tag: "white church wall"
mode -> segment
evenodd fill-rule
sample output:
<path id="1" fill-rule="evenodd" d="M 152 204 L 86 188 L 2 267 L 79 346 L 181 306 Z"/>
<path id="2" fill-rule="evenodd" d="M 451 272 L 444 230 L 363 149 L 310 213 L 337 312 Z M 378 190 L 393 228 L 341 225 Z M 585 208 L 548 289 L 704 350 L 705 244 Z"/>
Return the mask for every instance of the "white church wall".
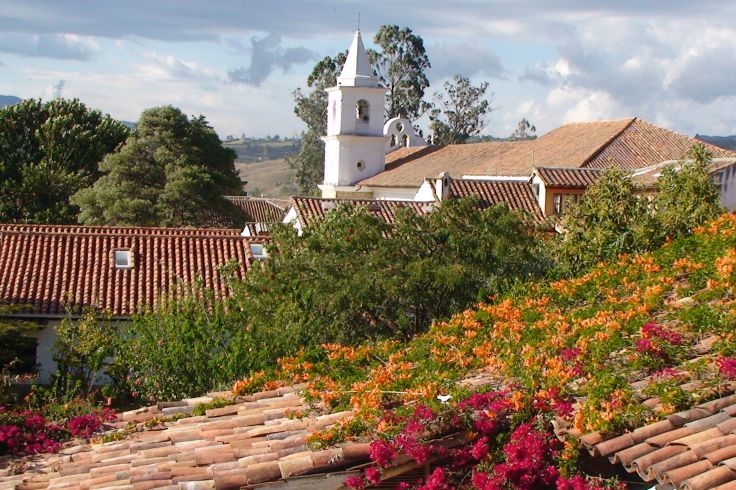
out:
<path id="1" fill-rule="evenodd" d="M 711 174 L 711 176 L 718 184 L 720 193 L 721 203 L 722 206 L 732 211 L 736 209 L 736 165 L 731 165 Z"/>
<path id="2" fill-rule="evenodd" d="M 427 146 L 426 142 L 421 136 L 417 135 L 411 122 L 405 118 L 396 117 L 389 120 L 383 125 L 383 134 L 387 137 L 386 144 L 386 154 L 403 147 L 408 147 Z"/>

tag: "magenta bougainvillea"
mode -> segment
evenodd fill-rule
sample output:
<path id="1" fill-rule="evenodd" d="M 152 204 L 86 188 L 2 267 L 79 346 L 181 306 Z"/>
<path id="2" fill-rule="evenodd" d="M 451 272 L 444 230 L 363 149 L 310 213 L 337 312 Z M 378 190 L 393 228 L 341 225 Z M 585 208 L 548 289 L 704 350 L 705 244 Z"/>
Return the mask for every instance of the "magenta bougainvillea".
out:
<path id="1" fill-rule="evenodd" d="M 0 455 L 9 454 L 15 455 L 58 452 L 61 448 L 61 443 L 71 437 L 88 437 L 102 428 L 105 421 L 115 420 L 115 412 L 109 409 L 96 410 L 89 414 L 73 417 L 58 424 L 48 420 L 43 415 L 30 410 L 10 412 L 0 406 Z"/>

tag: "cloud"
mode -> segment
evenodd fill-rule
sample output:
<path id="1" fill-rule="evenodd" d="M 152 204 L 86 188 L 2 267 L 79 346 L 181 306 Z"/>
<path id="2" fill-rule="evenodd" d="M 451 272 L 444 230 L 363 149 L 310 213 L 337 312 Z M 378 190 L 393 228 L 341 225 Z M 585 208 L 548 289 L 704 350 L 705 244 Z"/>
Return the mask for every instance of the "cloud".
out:
<path id="1" fill-rule="evenodd" d="M 0 52 L 3 52 L 25 56 L 75 60 L 91 60 L 98 54 L 99 48 L 93 40 L 70 34 L 32 34 L 0 34 Z"/>
<path id="2" fill-rule="evenodd" d="M 215 82 L 220 82 L 224 80 L 215 70 L 204 67 L 195 62 L 182 60 L 172 55 L 161 55 L 154 51 L 148 51 L 141 54 L 142 58 L 148 63 L 138 64 L 138 68 L 145 76 L 155 79 L 160 79 L 184 81 Z"/>
<path id="3" fill-rule="evenodd" d="M 494 51 L 485 45 L 468 43 L 452 44 L 441 43 L 432 46 L 426 51 L 432 64 L 429 73 L 431 77 L 438 79 L 448 78 L 458 74 L 470 77 L 477 75 L 483 75 L 493 78 L 502 78 L 504 74 L 504 69 L 500 58 Z"/>
<path id="4" fill-rule="evenodd" d="M 262 38 L 253 37 L 250 39 L 251 47 L 251 58 L 249 66 L 228 70 L 228 79 L 234 83 L 241 83 L 254 86 L 259 86 L 265 81 L 275 68 L 279 68 L 284 72 L 288 72 L 292 66 L 308 62 L 317 58 L 319 54 L 304 47 L 281 48 L 281 38 L 276 34 L 272 33 Z"/>
<path id="5" fill-rule="evenodd" d="M 667 87 L 677 96 L 705 104 L 712 102 L 722 97 L 736 96 L 736 54 L 732 44 L 715 46 L 704 50 L 690 50 L 672 71 L 666 82 Z"/>

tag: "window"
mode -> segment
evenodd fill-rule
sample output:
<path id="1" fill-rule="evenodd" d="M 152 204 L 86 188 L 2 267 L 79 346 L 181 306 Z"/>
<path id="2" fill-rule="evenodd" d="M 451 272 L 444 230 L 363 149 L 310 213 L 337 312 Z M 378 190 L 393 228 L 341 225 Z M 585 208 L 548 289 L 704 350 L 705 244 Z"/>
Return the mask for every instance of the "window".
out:
<path id="1" fill-rule="evenodd" d="M 356 117 L 358 120 L 367 122 L 369 119 L 369 103 L 365 100 L 362 99 L 357 102 L 356 107 Z"/>
<path id="2" fill-rule="evenodd" d="M 130 250 L 115 250 L 114 253 L 114 264 L 116 269 L 128 269 L 132 267 L 131 253 Z"/>
<path id="3" fill-rule="evenodd" d="M 398 142 L 397 140 L 397 136 L 394 134 L 392 134 L 390 138 L 390 146 L 392 147 L 396 146 Z"/>
<path id="4" fill-rule="evenodd" d="M 365 166 L 365 162 L 361 160 L 359 161 L 358 161 L 356 165 L 359 170 L 364 170 Z"/>
<path id="5" fill-rule="evenodd" d="M 396 127 L 397 131 L 402 132 L 404 128 L 403 124 L 400 122 L 399 121 L 396 125 Z"/>
<path id="6" fill-rule="evenodd" d="M 410 145 L 410 143 L 408 135 L 404 134 L 402 137 L 402 146 L 407 147 L 411 146 Z"/>
<path id="7" fill-rule="evenodd" d="M 250 249 L 253 255 L 256 260 L 262 260 L 267 258 L 268 256 L 266 249 L 263 244 L 255 243 L 250 243 Z"/>

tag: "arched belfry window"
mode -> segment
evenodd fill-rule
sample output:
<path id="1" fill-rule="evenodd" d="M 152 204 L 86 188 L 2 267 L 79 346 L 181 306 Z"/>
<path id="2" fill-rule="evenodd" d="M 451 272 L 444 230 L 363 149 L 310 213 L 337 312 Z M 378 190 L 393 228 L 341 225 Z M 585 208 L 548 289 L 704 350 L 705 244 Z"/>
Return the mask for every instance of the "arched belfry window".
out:
<path id="1" fill-rule="evenodd" d="M 408 135 L 404 134 L 403 136 L 402 134 L 402 146 L 407 147 L 409 147 L 409 139 Z"/>
<path id="2" fill-rule="evenodd" d="M 369 121 L 369 103 L 365 100 L 362 99 L 357 102 L 356 107 L 356 118 L 361 121 Z"/>

